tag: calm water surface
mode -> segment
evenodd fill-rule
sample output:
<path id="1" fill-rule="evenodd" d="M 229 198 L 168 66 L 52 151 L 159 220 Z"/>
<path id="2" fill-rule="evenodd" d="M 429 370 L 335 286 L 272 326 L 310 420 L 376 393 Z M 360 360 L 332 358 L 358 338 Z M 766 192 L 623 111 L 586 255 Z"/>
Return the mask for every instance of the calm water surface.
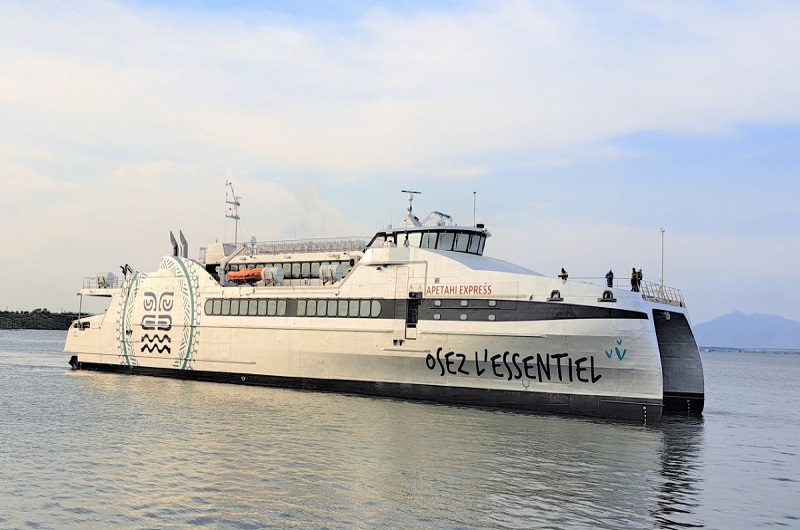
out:
<path id="1" fill-rule="evenodd" d="M 673 419 L 653 427 L 402 402 L 390 400 L 69 370 L 63 348 L 66 332 L 0 331 L 0 528 L 322 528 L 518 529 L 541 528 L 800 528 L 800 353 L 703 352 L 707 391 L 706 413 L 701 420 Z"/>

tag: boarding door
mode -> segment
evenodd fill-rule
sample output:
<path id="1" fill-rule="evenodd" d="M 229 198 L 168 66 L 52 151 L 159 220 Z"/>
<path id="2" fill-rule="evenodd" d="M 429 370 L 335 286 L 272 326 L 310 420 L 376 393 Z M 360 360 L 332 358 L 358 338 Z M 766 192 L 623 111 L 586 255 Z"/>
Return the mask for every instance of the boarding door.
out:
<path id="1" fill-rule="evenodd" d="M 406 321 L 405 330 L 407 339 L 414 340 L 417 338 L 417 325 L 419 309 L 422 301 L 422 292 L 409 292 L 407 302 Z"/>
<path id="2" fill-rule="evenodd" d="M 408 298 L 409 270 L 407 266 L 398 266 L 396 269 L 396 282 L 394 306 L 394 326 L 393 341 L 395 345 L 402 345 L 407 338 L 406 325 Z"/>

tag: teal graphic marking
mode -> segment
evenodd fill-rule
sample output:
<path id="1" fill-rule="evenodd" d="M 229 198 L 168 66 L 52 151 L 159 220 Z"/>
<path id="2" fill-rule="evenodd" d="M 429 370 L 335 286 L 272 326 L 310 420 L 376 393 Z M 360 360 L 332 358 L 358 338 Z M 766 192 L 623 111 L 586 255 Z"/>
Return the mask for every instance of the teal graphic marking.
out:
<path id="1" fill-rule="evenodd" d="M 605 353 L 610 360 L 615 353 L 619 361 L 622 361 L 625 356 L 627 352 L 627 349 L 620 350 L 620 346 L 622 345 L 623 340 L 621 339 L 616 341 L 617 346 L 610 350 L 606 350 Z"/>

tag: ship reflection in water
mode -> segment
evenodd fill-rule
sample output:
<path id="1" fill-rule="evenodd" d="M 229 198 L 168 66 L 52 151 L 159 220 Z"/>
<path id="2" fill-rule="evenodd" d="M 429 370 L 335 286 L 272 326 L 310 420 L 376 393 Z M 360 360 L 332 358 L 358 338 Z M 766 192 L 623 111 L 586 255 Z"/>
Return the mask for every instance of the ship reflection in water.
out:
<path id="1" fill-rule="evenodd" d="M 127 448 L 115 471 L 118 507 L 129 519 L 143 514 L 165 524 L 224 524 L 247 525 L 288 520 L 284 525 L 317 520 L 324 527 L 428 527 L 432 521 L 447 522 L 447 528 L 493 528 L 576 527 L 635 528 L 703 526 L 696 513 L 703 420 L 682 418 L 651 427 L 551 416 L 542 416 L 279 389 L 246 387 L 80 372 L 81 386 L 94 387 L 96 415 L 125 413 L 125 421 L 114 421 L 115 431 L 93 440 L 97 445 L 69 449 L 88 460 L 124 441 Z M 97 495 L 90 480 L 81 495 L 84 508 Z M 153 481 L 170 496 L 153 497 Z"/>
<path id="2" fill-rule="evenodd" d="M 699 497 L 700 491 L 699 483 L 702 470 L 700 459 L 704 442 L 703 431 L 703 418 L 667 417 L 657 429 L 661 433 L 663 446 L 661 453 L 661 482 L 658 495 L 658 507 L 653 514 L 656 526 L 660 528 L 688 528 L 705 527 L 703 523 L 697 521 L 697 511 L 701 505 Z"/>

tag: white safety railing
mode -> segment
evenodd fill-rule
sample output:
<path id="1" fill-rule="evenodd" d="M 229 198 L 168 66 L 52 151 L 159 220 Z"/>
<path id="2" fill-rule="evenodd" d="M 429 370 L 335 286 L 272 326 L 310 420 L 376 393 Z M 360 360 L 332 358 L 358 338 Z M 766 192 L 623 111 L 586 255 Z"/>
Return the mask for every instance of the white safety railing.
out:
<path id="1" fill-rule="evenodd" d="M 674 288 L 651 282 L 642 281 L 640 287 L 643 298 L 650 301 L 683 307 L 685 307 L 685 303 L 680 289 Z"/>
<path id="2" fill-rule="evenodd" d="M 681 290 L 673 287 L 663 286 L 659 283 L 645 281 L 641 281 L 638 288 L 645 300 L 672 305 L 680 307 L 685 307 L 684 299 Z M 606 278 L 602 277 L 570 277 L 569 281 L 575 281 L 608 287 Z M 633 290 L 630 278 L 615 278 L 612 283 L 614 288 L 628 289 Z"/>
<path id="3" fill-rule="evenodd" d="M 108 276 L 100 275 L 87 277 L 83 277 L 83 289 L 116 289 L 122 287 L 122 278 L 114 277 L 109 278 Z"/>
<path id="4" fill-rule="evenodd" d="M 248 255 L 265 254 L 282 254 L 296 252 L 340 252 L 359 251 L 364 250 L 368 242 L 366 238 L 357 236 L 351 237 L 327 238 L 305 238 L 292 240 L 246 243 L 244 254 Z"/>

